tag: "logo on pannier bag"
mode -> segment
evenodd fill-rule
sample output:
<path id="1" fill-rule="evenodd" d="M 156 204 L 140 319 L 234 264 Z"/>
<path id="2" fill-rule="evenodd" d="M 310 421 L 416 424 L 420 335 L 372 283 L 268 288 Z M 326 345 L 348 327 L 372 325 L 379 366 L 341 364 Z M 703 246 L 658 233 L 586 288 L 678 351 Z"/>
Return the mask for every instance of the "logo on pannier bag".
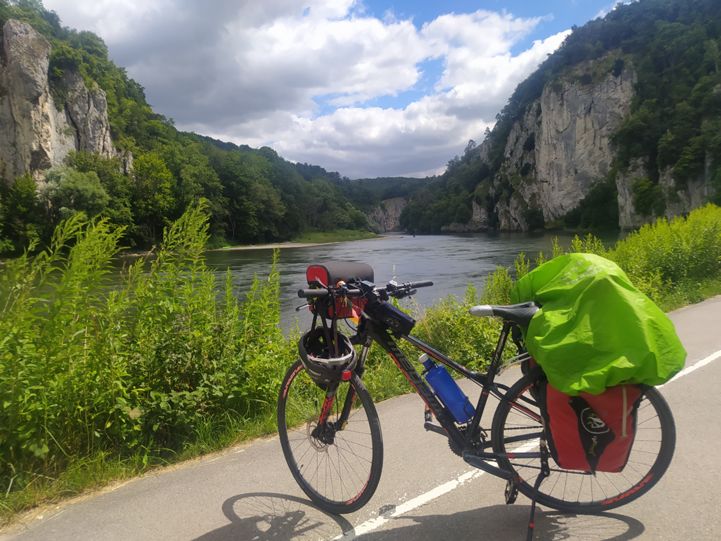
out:
<path id="1" fill-rule="evenodd" d="M 586 431 L 592 434 L 603 434 L 609 432 L 609 428 L 606 424 L 590 407 L 586 407 L 581 412 L 581 417 L 582 425 Z"/>

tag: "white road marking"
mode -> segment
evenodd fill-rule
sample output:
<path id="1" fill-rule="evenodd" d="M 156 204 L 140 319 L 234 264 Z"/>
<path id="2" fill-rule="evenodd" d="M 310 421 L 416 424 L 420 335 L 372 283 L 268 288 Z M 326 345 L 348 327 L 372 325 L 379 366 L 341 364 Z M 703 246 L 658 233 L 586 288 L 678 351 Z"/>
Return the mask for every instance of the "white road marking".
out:
<path id="1" fill-rule="evenodd" d="M 399 505 L 391 512 L 366 521 L 342 535 L 336 537 L 333 541 L 350 541 L 379 528 L 393 518 L 400 516 L 426 504 L 458 488 L 468 482 L 482 476 L 487 472 L 477 469 L 473 469 L 462 474 L 456 478 L 434 488 L 429 491 L 418 496 Z M 514 449 L 515 452 L 525 452 L 534 448 L 537 444 L 538 439 Z"/>
<path id="2" fill-rule="evenodd" d="M 721 350 L 715 352 L 703 359 L 683 369 L 670 380 L 664 384 L 656 387 L 659 389 L 680 378 L 687 375 L 700 368 L 707 365 L 713 361 L 721 357 Z"/>
<path id="3" fill-rule="evenodd" d="M 479 478 L 487 472 L 475 469 L 466 472 L 454 479 L 436 487 L 418 496 L 399 505 L 391 512 L 366 521 L 342 535 L 336 537 L 333 541 L 351 541 L 362 535 L 367 534 L 381 527 L 392 519 L 407 513 L 432 501 L 458 488 L 469 481 Z M 670 380 L 664 384 L 656 387 L 660 388 L 687 375 L 721 357 L 721 350 L 683 369 Z M 514 450 L 517 452 L 529 451 L 535 446 L 535 442 L 530 442 Z"/>

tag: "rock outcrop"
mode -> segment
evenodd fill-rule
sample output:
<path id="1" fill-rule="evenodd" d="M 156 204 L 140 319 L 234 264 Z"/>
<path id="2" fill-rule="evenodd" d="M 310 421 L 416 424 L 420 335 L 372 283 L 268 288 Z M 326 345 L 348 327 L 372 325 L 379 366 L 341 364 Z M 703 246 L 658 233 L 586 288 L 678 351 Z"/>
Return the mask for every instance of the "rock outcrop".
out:
<path id="1" fill-rule="evenodd" d="M 68 70 L 64 73 L 61 83 L 65 99 L 63 104 L 56 104 L 51 93 L 48 72 L 51 44 L 27 23 L 9 19 L 3 27 L 2 49 L 0 49 L 0 178 L 9 183 L 22 174 L 30 172 L 37 177 L 42 177 L 43 171 L 62 162 L 71 150 L 83 150 L 99 153 L 109 157 L 115 154 L 110 135 L 105 93 L 96 86 L 89 89 L 79 74 Z"/>
<path id="2" fill-rule="evenodd" d="M 445 233 L 462 233 L 484 231 L 489 230 L 489 219 L 487 210 L 479 205 L 476 201 L 472 201 L 472 216 L 470 221 L 464 224 L 455 222 L 442 227 L 441 231 Z"/>
<path id="3" fill-rule="evenodd" d="M 528 107 L 523 118 L 512 126 L 504 153 L 504 163 L 494 182 L 493 191 L 497 192 L 511 185 L 510 195 L 499 196 L 496 208 L 499 229 L 508 230 L 528 230 L 535 211 L 547 223 L 559 220 L 578 205 L 596 183 L 608 176 L 614 154 L 611 147 L 611 137 L 630 110 L 636 77 L 632 69 L 627 68 L 617 75 L 609 73 L 597 82 L 584 84 L 573 74 L 548 84 L 544 87 L 541 97 Z M 590 66 L 582 65 L 577 70 L 584 71 Z"/>
<path id="4" fill-rule="evenodd" d="M 394 197 L 382 201 L 380 205 L 376 207 L 369 213 L 368 218 L 372 229 L 379 233 L 397 231 L 401 231 L 400 220 L 400 216 L 407 203 L 407 199 L 402 197 Z"/>
<path id="5" fill-rule="evenodd" d="M 633 185 L 640 179 L 651 176 L 644 163 L 638 159 L 623 170 L 611 171 L 616 151 L 612 148 L 612 136 L 630 113 L 637 80 L 635 71 L 627 60 L 621 70 L 615 70 L 599 75 L 597 66 L 605 64 L 603 59 L 577 65 L 572 72 L 546 84 L 540 97 L 527 107 L 523 116 L 512 125 L 506 140 L 502 165 L 492 178 L 484 180 L 476 190 L 476 201 L 481 201 L 482 209 L 474 202 L 473 217 L 468 224 L 450 224 L 444 228 L 449 231 L 480 231 L 491 227 L 503 230 L 523 231 L 550 224 L 559 224 L 569 211 L 574 210 L 597 184 L 613 177 L 616 185 L 619 211 L 619 226 L 623 229 L 635 228 L 656 217 L 641 215 L 634 207 Z M 670 171 L 661 171 L 659 184 L 664 191 L 667 217 L 685 213 L 709 200 L 709 166 L 701 178 L 677 186 Z M 487 139 L 477 148 L 480 161 L 490 165 L 491 142 Z"/>

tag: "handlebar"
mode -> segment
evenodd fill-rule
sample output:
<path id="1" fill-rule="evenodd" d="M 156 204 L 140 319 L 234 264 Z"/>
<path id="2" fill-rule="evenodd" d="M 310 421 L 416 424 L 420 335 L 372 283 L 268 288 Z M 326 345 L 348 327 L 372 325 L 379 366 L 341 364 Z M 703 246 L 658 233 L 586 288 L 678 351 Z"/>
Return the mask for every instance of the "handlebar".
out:
<path id="1" fill-rule="evenodd" d="M 431 281 L 421 281 L 417 282 L 412 282 L 405 284 L 400 285 L 403 287 L 407 287 L 411 289 L 413 289 L 425 287 L 429 287 L 434 285 L 435 284 Z"/>
<path id="2" fill-rule="evenodd" d="M 333 291 L 341 295 L 349 297 L 359 297 L 363 295 L 363 293 L 360 289 L 344 288 L 312 288 L 310 289 L 299 289 L 297 293 L 298 297 L 303 298 L 316 298 L 328 296 Z"/>
<path id="3" fill-rule="evenodd" d="M 393 282 L 388 283 L 385 287 L 375 288 L 369 291 L 377 294 L 400 298 L 414 294 L 417 288 L 433 286 L 433 281 L 420 281 L 418 282 L 411 282 L 400 284 Z M 360 289 L 344 286 L 341 288 L 321 288 L 299 289 L 297 293 L 299 298 L 318 298 L 328 296 L 332 291 L 340 295 L 350 297 L 360 297 L 367 293 Z"/>

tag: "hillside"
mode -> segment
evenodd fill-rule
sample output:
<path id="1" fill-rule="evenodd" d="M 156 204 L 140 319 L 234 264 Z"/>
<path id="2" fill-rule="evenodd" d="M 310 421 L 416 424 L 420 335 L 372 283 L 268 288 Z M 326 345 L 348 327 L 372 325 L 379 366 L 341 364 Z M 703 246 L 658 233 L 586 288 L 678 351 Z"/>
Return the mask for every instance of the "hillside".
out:
<path id="1" fill-rule="evenodd" d="M 45 10 L 40 2 L 0 0 L 0 239 L 0 253 L 16 253 L 32 242 L 46 243 L 58 221 L 80 210 L 90 216 L 107 216 L 113 224 L 126 228 L 126 244 L 143 247 L 157 243 L 165 225 L 179 217 L 190 202 L 202 196 L 210 202 L 212 235 L 216 241 L 251 243 L 284 240 L 309 230 L 368 229 L 367 217 L 345 197 L 340 175 L 309 164 L 292 164 L 269 148 L 254 149 L 178 131 L 170 120 L 154 112 L 146 101 L 142 86 L 128 77 L 125 71 L 109 60 L 107 47 L 96 34 L 64 28 L 55 13 Z"/>
<path id="2" fill-rule="evenodd" d="M 709 200 L 721 201 L 721 3 L 715 0 L 642 0 L 615 8 L 610 14 L 573 30 L 562 46 L 517 88 L 480 146 L 471 142 L 463 155 L 452 160 L 444 176 L 413 197 L 400 219 L 405 228 L 421 232 L 494 229 L 527 230 L 548 227 L 593 228 L 634 228 L 657 217 L 683 214 Z"/>

